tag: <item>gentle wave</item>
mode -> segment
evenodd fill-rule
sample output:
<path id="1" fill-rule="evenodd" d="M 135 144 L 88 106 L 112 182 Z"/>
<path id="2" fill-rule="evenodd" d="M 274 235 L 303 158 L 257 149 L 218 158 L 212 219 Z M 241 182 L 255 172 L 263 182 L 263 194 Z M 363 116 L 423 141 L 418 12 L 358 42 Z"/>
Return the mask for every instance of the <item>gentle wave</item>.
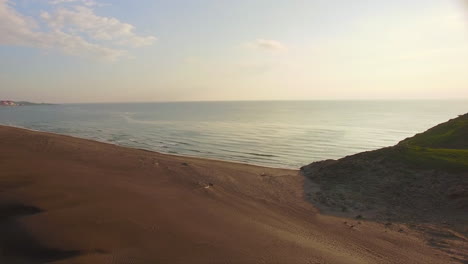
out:
<path id="1" fill-rule="evenodd" d="M 308 102 L 257 102 L 205 103 L 103 104 L 71 105 L 7 108 L 0 108 L 0 123 L 36 130 L 64 134 L 96 140 L 109 143 L 179 155 L 193 156 L 242 162 L 273 167 L 296 168 L 314 161 L 326 159 L 334 159 L 360 152 L 379 148 L 395 144 L 403 139 L 463 113 L 468 112 L 468 101 L 450 101 L 340 102 L 310 101 Z"/>

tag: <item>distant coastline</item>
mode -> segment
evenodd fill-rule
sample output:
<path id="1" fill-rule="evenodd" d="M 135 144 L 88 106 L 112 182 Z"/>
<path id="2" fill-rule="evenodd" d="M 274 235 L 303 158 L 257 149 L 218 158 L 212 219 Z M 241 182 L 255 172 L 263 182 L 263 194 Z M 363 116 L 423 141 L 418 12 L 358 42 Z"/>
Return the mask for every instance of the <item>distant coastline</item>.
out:
<path id="1" fill-rule="evenodd" d="M 18 101 L 4 100 L 0 100 L 0 106 L 25 106 L 42 105 L 52 105 L 54 104 L 46 103 L 38 103 L 23 101 Z"/>

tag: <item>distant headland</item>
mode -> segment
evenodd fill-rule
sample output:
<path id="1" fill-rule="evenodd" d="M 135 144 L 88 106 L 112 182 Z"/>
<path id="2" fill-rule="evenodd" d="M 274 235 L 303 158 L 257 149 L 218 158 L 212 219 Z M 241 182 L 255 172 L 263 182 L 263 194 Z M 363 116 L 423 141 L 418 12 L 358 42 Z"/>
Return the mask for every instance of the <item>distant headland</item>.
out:
<path id="1" fill-rule="evenodd" d="M 52 105 L 54 104 L 44 103 L 36 103 L 24 101 L 18 101 L 4 100 L 0 100 L 0 106 L 24 106 L 41 105 Z"/>

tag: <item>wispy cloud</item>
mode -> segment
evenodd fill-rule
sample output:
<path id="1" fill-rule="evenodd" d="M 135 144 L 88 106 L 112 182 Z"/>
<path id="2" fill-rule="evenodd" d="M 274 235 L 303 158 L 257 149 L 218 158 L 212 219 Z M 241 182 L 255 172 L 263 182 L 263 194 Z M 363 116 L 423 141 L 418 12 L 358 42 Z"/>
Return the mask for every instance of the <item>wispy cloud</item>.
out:
<path id="1" fill-rule="evenodd" d="M 92 0 L 52 0 L 48 2 L 53 5 L 65 4 L 72 3 L 80 3 L 86 6 L 95 6 L 99 4 L 96 1 Z"/>
<path id="2" fill-rule="evenodd" d="M 68 55 L 81 56 L 114 61 L 128 54 L 127 48 L 132 47 L 139 47 L 153 44 L 157 38 L 150 36 L 140 36 L 134 33 L 134 26 L 121 22 L 117 18 L 97 16 L 91 6 L 95 5 L 95 1 L 85 0 L 57 0 L 51 1 L 55 4 L 77 2 L 81 4 L 67 8 L 61 7 L 49 13 L 44 11 L 40 16 L 47 26 L 49 30 L 41 30 L 37 23 L 40 21 L 20 13 L 11 6 L 8 0 L 0 0 L 0 45 L 15 45 L 26 46 L 44 49 L 54 49 L 59 50 Z"/>
<path id="3" fill-rule="evenodd" d="M 82 6 L 77 6 L 69 9 L 65 8 L 60 8 L 51 13 L 43 12 L 40 17 L 55 31 L 61 31 L 70 33 L 77 32 L 85 34 L 89 37 L 96 40 L 102 40 L 111 41 L 115 44 L 123 45 L 127 45 L 135 47 L 150 45 L 157 39 L 152 36 L 140 36 L 134 33 L 134 26 L 127 23 L 120 22 L 117 18 L 97 16 L 91 8 Z"/>
<path id="4" fill-rule="evenodd" d="M 264 50 L 275 51 L 282 51 L 287 50 L 287 48 L 284 44 L 280 42 L 275 40 L 263 39 L 258 39 L 256 40 L 248 43 L 247 46 L 252 48 L 256 48 Z"/>

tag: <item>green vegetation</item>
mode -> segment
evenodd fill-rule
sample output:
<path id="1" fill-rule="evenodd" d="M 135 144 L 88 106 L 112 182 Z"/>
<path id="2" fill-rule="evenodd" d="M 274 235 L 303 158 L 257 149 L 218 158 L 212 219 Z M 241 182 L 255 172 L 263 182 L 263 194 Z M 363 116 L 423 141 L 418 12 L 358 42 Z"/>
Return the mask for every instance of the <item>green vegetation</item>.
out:
<path id="1" fill-rule="evenodd" d="M 444 170 L 468 170 L 468 149 L 448 149 L 426 148 L 417 147 L 409 146 L 401 152 L 399 154 L 397 157 L 415 166 L 424 168 Z"/>
<path id="2" fill-rule="evenodd" d="M 465 149 L 468 149 L 468 114 L 465 114 L 449 121 L 438 125 L 424 132 L 404 141 L 402 141 L 410 145 L 417 146 L 433 148 Z"/>
<path id="3" fill-rule="evenodd" d="M 450 170 L 468 170 L 468 114 L 466 114 L 436 126 L 424 132 L 413 137 L 402 141 L 395 148 L 394 157 L 415 166 L 429 169 Z"/>

